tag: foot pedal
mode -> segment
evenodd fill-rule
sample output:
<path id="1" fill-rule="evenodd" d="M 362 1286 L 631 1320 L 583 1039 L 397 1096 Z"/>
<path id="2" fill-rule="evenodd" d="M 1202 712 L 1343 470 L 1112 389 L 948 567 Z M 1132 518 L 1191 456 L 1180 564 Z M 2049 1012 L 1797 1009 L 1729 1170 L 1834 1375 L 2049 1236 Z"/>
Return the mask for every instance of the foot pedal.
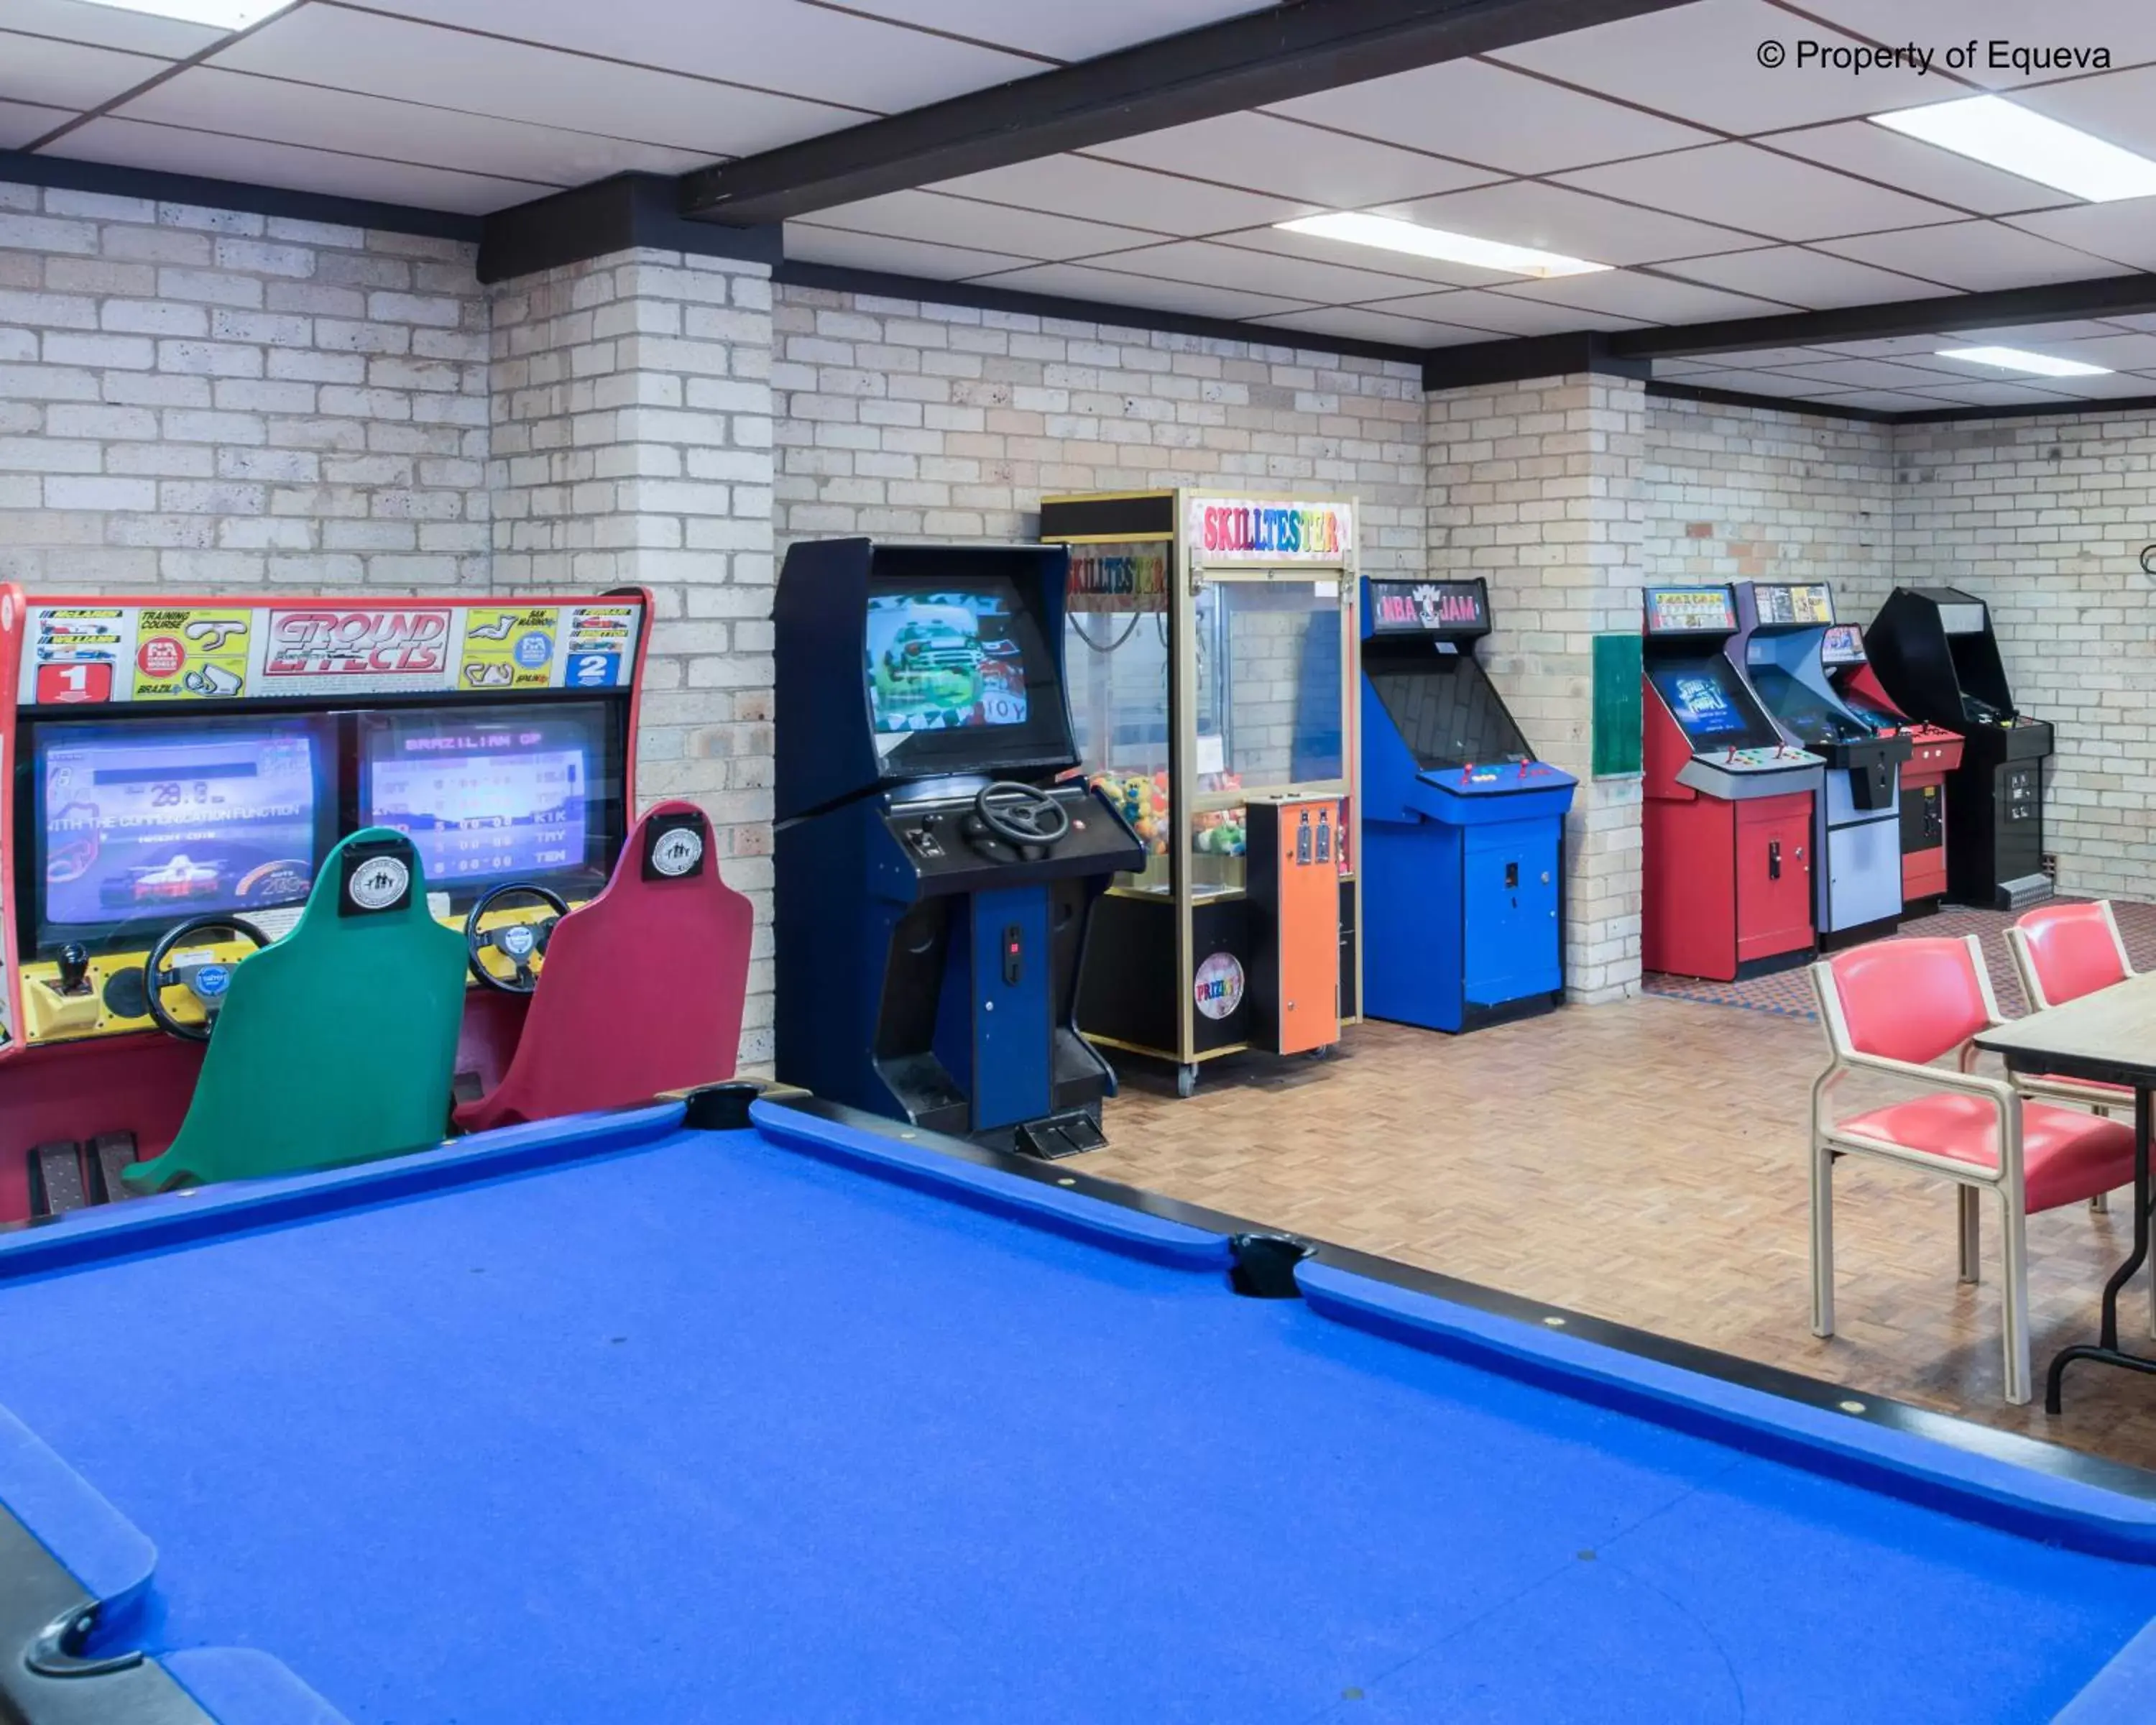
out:
<path id="1" fill-rule="evenodd" d="M 30 1209 L 33 1219 L 59 1216 L 86 1206 L 90 1201 L 78 1145 L 69 1140 L 38 1145 L 28 1153 Z"/>
<path id="2" fill-rule="evenodd" d="M 132 1133 L 118 1132 L 96 1135 L 90 1142 L 90 1159 L 98 1189 L 95 1202 L 116 1203 L 134 1197 L 121 1180 L 122 1173 L 137 1159 L 136 1142 Z"/>
<path id="3" fill-rule="evenodd" d="M 1019 1127 L 1015 1135 L 1016 1147 L 1021 1153 L 1045 1159 L 1059 1159 L 1102 1148 L 1107 1142 L 1096 1118 L 1086 1110 L 1075 1109 L 1045 1117 Z"/>

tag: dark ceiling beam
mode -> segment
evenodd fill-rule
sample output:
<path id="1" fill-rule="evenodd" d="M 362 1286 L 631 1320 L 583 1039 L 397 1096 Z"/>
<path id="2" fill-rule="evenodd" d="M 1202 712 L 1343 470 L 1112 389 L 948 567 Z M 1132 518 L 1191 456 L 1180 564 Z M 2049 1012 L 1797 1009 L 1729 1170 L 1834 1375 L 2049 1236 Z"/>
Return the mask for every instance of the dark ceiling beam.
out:
<path id="1" fill-rule="evenodd" d="M 1292 0 L 1266 8 L 689 174 L 683 178 L 681 213 L 696 219 L 742 223 L 781 220 L 876 196 L 1191 122 L 1667 8 L 1686 0 Z"/>
<path id="2" fill-rule="evenodd" d="M 1620 357 L 1648 359 L 1683 357 L 2060 321 L 2080 318 L 2156 312 L 2156 274 L 2138 273 L 2077 281 L 1614 333 L 1607 338 L 1610 351 Z"/>

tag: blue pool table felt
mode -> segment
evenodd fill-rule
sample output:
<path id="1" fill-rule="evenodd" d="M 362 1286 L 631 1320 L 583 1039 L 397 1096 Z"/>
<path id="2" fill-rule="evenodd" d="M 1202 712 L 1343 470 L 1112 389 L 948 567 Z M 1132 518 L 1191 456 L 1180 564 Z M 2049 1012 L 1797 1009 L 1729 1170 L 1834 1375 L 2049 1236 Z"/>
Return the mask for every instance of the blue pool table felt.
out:
<path id="1" fill-rule="evenodd" d="M 261 1650 L 361 1725 L 720 1721 L 2026 1721 L 2065 1707 L 2156 1615 L 2156 1566 L 2041 1541 L 1554 1387 L 1564 1373 L 1634 1368 L 1590 1344 L 1529 1334 L 1538 1371 L 1492 1368 L 1518 1325 L 1308 1266 L 1309 1301 L 1233 1296 L 1218 1235 L 1116 1211 L 1122 1239 L 1081 1237 L 1104 1206 L 1009 1175 L 967 1169 L 957 1203 L 920 1154 L 864 1173 L 837 1127 L 694 1132 L 651 1113 L 601 1130 L 572 1161 L 516 1161 L 544 1132 L 467 1141 L 458 1183 L 432 1193 L 375 1171 L 132 1205 L 99 1221 L 105 1260 L 69 1270 L 61 1229 L 23 1236 L 0 1281 L 0 1401 L 112 1510 L 105 1523 L 49 1509 L 69 1485 L 0 1430 L 0 1497 L 33 1527 L 66 1524 L 73 1568 L 119 1578 L 155 1543 L 155 1580 L 126 1627 L 221 1717 L 271 1717 L 244 1694 L 264 1668 L 197 1650 Z M 2118 1512 L 2130 1550 L 2148 1507 L 2054 1481 L 2029 1481 L 2038 1511 Z M 1907 1462 L 2010 1497 L 2019 1471 L 1902 1439 Z M 1050 1227 L 998 1214 L 997 1181 L 1032 1186 Z M 308 1215 L 274 1200 L 341 1179 L 352 1206 Z M 2145 1642 L 2107 1681 L 2146 1702 L 2156 1654 Z M 1450 1351 L 1402 1344 L 1435 1312 Z"/>

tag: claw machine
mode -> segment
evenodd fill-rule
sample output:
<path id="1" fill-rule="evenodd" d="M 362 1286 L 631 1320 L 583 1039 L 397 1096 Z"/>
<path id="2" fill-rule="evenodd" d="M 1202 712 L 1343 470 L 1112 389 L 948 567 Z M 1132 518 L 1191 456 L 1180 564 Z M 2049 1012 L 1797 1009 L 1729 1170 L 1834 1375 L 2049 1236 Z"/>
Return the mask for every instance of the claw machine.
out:
<path id="1" fill-rule="evenodd" d="M 1250 495 L 1188 489 L 1049 498 L 1042 505 L 1041 538 L 1070 546 L 1065 664 L 1083 773 L 1120 807 L 1147 846 L 1143 867 L 1119 875 L 1096 906 L 1086 936 L 1077 999 L 1077 1027 L 1094 1043 L 1171 1063 L 1180 1096 L 1191 1095 L 1204 1063 L 1239 1051 L 1322 1055 L 1361 1017 L 1356 520 L 1352 499 Z"/>

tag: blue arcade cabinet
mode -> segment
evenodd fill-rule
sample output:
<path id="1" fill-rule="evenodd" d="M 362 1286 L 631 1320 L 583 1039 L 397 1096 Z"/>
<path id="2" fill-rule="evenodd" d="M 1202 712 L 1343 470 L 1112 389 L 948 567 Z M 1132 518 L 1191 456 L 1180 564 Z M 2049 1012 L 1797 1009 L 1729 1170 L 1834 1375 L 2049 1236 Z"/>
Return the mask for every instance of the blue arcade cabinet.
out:
<path id="1" fill-rule="evenodd" d="M 1004 1148 L 1053 1157 L 1100 1146 L 1099 1106 L 1113 1075 L 1072 1023 L 1079 961 L 1091 905 L 1115 873 L 1143 867 L 1143 846 L 1117 811 L 1084 783 L 1060 782 L 1077 763 L 1062 667 L 1067 552 L 1063 547 L 885 545 L 854 539 L 796 544 L 788 551 L 775 596 L 777 1075 L 826 1099 Z"/>
<path id="2" fill-rule="evenodd" d="M 1368 579 L 1363 586 L 1361 716 L 1365 937 L 1364 1011 L 1375 1017 L 1455 1032 L 1539 1013 L 1563 1001 L 1562 840 L 1576 780 L 1536 758 L 1474 654 L 1474 644 L 1491 630 L 1485 582 Z"/>

